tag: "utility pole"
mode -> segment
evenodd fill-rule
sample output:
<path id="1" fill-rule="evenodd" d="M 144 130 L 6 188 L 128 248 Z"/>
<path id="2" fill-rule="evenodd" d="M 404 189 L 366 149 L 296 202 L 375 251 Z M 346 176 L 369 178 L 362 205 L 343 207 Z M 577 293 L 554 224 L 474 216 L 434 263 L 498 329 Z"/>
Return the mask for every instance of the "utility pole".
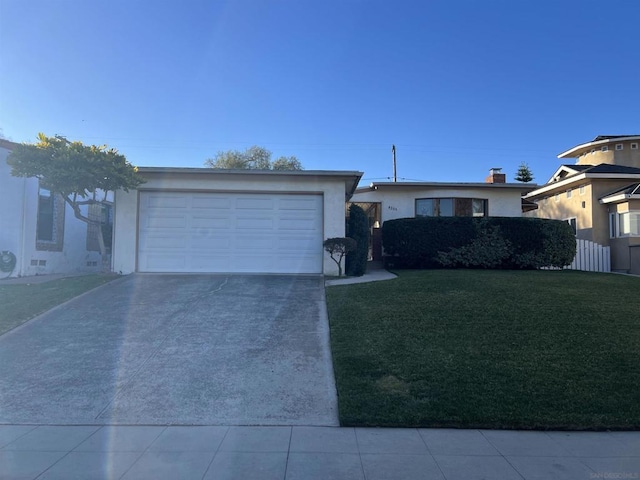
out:
<path id="1" fill-rule="evenodd" d="M 395 145 L 392 145 L 393 163 L 393 181 L 394 183 L 397 182 L 396 162 L 396 149 Z"/>

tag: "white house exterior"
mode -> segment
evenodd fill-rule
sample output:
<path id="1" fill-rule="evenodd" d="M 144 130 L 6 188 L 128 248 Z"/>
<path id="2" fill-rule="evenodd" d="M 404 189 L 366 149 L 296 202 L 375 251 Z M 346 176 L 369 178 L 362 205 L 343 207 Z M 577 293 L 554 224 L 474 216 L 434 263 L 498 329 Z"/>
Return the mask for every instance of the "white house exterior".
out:
<path id="1" fill-rule="evenodd" d="M 11 175 L 11 168 L 5 161 L 16 144 L 0 138 L 0 251 L 9 251 L 16 256 L 16 265 L 12 272 L 0 272 L 0 278 L 77 272 L 101 271 L 101 257 L 99 251 L 92 249 L 88 250 L 92 242 L 87 242 L 88 228 L 87 224 L 77 219 L 61 198 L 51 196 L 48 191 L 40 189 L 38 180 L 34 178 L 18 178 Z"/>
<path id="2" fill-rule="evenodd" d="M 524 208 L 522 196 L 537 186 L 520 183 L 505 183 L 505 176 L 497 168 L 492 170 L 484 183 L 415 182 L 375 182 L 366 187 L 362 187 L 357 189 L 350 202 L 361 206 L 365 211 L 369 219 L 370 229 L 370 258 L 377 260 L 382 259 L 381 227 L 386 220 L 424 216 L 468 216 L 481 217 L 485 216 L 520 217 Z"/>
<path id="3" fill-rule="evenodd" d="M 352 198 L 350 203 L 380 203 L 380 223 L 393 219 L 420 216 L 420 200 L 427 199 L 463 199 L 472 200 L 481 200 L 485 203 L 475 202 L 476 210 L 473 216 L 496 216 L 517 217 L 522 216 L 522 195 L 534 188 L 525 184 L 471 183 L 419 182 L 380 182 L 371 184 L 367 187 L 358 188 Z"/>
<path id="4" fill-rule="evenodd" d="M 323 249 L 322 242 L 327 238 L 345 236 L 344 205 L 355 189 L 363 173 L 342 171 L 292 171 L 226 170 L 206 168 L 170 168 L 142 167 L 138 171 L 147 181 L 136 190 L 116 192 L 115 205 L 113 271 L 125 274 L 134 272 L 221 273 L 281 273 L 338 274 L 337 266 Z"/>

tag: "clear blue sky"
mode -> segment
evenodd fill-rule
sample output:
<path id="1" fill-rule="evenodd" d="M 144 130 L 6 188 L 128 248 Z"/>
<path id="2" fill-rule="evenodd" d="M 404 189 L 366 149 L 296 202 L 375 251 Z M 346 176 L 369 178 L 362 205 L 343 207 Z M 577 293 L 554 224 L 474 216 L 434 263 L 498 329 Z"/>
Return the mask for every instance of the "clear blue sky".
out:
<path id="1" fill-rule="evenodd" d="M 199 166 L 218 151 L 260 145 L 279 155 L 296 155 L 307 169 L 364 170 L 365 183 L 392 175 L 391 144 L 396 143 L 399 178 L 430 181 L 483 181 L 490 167 L 503 167 L 511 181 L 520 162 L 528 162 L 538 182 L 545 182 L 559 164 L 556 154 L 601 134 L 640 134 L 640 1 L 636 0 L 442 0 L 438 1 L 312 0 L 128 1 L 113 0 L 0 0 L 0 126 L 2 135 L 14 141 L 34 141 L 37 132 L 115 147 L 137 166 Z"/>

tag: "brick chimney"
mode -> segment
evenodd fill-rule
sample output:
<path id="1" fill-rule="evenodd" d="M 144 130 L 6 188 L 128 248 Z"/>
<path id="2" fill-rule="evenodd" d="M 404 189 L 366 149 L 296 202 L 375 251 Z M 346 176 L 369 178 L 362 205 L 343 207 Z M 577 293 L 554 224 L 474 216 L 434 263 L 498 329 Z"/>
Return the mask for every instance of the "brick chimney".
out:
<path id="1" fill-rule="evenodd" d="M 491 168 L 490 173 L 488 177 L 486 177 L 485 182 L 488 183 L 506 183 L 506 175 L 502 173 L 501 172 L 502 168 Z"/>

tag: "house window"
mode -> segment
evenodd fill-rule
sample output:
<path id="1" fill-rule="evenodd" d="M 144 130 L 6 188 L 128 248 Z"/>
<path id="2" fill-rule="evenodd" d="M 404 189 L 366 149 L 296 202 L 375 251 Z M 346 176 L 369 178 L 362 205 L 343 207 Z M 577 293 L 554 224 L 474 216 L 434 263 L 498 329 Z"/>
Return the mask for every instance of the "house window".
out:
<path id="1" fill-rule="evenodd" d="M 610 213 L 609 218 L 610 238 L 626 237 L 635 237 L 640 236 L 640 211 L 629 211 L 631 212 L 615 213 Z"/>
<path id="2" fill-rule="evenodd" d="M 579 193 L 580 195 L 584 195 L 586 190 L 586 189 L 585 185 L 581 185 L 579 188 Z"/>
<path id="3" fill-rule="evenodd" d="M 630 146 L 630 148 L 636 150 L 634 149 L 638 149 L 638 143 L 631 143 Z"/>
<path id="4" fill-rule="evenodd" d="M 617 236 L 640 236 L 640 211 L 632 211 L 618 214 L 618 227 Z"/>
<path id="5" fill-rule="evenodd" d="M 574 235 L 578 234 L 577 233 L 577 220 L 574 216 L 573 218 L 569 218 L 565 220 L 572 228 Z"/>
<path id="6" fill-rule="evenodd" d="M 37 221 L 37 230 L 36 241 L 42 241 L 53 242 L 55 237 L 54 222 L 54 197 L 49 190 L 40 188 L 39 191 L 38 210 Z"/>
<path id="7" fill-rule="evenodd" d="M 566 196 L 567 198 L 571 198 L 572 196 L 572 190 L 570 189 L 566 191 Z"/>
<path id="8" fill-rule="evenodd" d="M 602 146 L 601 149 L 602 152 L 604 152 L 608 151 L 609 147 L 607 146 Z"/>
<path id="9" fill-rule="evenodd" d="M 482 217 L 487 216 L 487 210 L 488 201 L 485 199 L 461 198 L 427 198 L 423 199 L 416 199 L 415 207 L 416 217 L 439 216 L 465 216 Z"/>
<path id="10" fill-rule="evenodd" d="M 36 228 L 36 249 L 50 251 L 62 251 L 64 232 L 64 221 L 65 207 L 64 200 L 59 196 L 44 188 L 39 188 L 38 197 L 38 204 Z"/>
<path id="11" fill-rule="evenodd" d="M 618 151 L 623 150 L 623 144 L 616 144 L 615 146 L 615 150 Z"/>

